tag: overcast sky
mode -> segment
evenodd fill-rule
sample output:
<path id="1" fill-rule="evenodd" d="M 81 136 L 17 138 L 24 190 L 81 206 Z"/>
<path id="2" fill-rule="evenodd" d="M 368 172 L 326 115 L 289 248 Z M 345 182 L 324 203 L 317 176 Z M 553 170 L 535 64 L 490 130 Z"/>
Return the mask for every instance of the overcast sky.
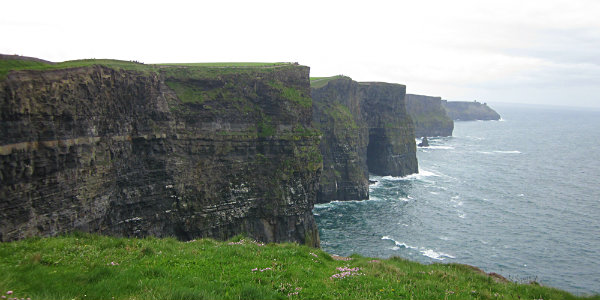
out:
<path id="1" fill-rule="evenodd" d="M 484 102 L 511 102 L 600 107 L 600 0 L 515 0 L 487 1 L 483 0 L 345 1 L 264 1 L 260 0 L 166 1 L 39 1 L 3 1 L 0 22 L 0 53 L 32 56 L 54 61 L 90 58 L 109 58 L 141 61 L 147 63 L 184 62 L 258 61 L 263 62 L 284 61 L 297 62 L 311 67 L 311 76 L 347 75 L 358 81 L 382 81 L 406 84 L 409 93 L 439 96 L 451 100 L 478 100 Z"/>

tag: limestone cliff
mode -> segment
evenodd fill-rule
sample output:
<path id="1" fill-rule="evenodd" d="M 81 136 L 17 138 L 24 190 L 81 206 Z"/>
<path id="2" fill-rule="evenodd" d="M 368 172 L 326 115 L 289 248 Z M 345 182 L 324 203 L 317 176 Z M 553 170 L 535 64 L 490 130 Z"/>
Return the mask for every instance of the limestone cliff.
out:
<path id="1" fill-rule="evenodd" d="M 184 240 L 200 237 L 227 238 L 244 232 L 257 239 L 267 242 L 294 241 L 319 246 L 318 232 L 312 214 L 322 162 L 319 150 L 319 136 L 311 126 L 312 117 L 308 67 L 288 64 L 258 67 L 147 66 L 118 63 L 117 67 L 90 63 L 82 67 L 62 69 L 60 65 L 41 71 L 32 70 L 10 71 L 0 82 L 0 240 L 7 241 L 32 236 L 49 236 L 75 230 L 122 236 L 175 236 Z"/>
<path id="2" fill-rule="evenodd" d="M 406 108 L 415 126 L 415 137 L 452 136 L 452 132 L 454 127 L 453 119 L 448 116 L 447 112 L 442 103 L 442 99 L 439 97 L 424 96 L 422 95 L 406 94 Z"/>
<path id="3" fill-rule="evenodd" d="M 461 101 L 448 101 L 444 100 L 443 104 L 449 115 L 453 120 L 469 121 L 474 120 L 498 120 L 501 118 L 499 114 L 491 108 L 485 103 L 481 103 L 476 101 L 471 102 Z"/>
<path id="4" fill-rule="evenodd" d="M 359 200 L 368 198 L 368 174 L 402 176 L 418 172 L 413 124 L 406 112 L 404 103 L 405 85 L 382 83 L 359 83 L 347 77 L 340 76 L 312 81 L 312 89 L 314 126 L 319 128 L 323 135 L 320 147 L 323 158 L 323 168 L 317 202 L 328 202 L 334 200 Z"/>

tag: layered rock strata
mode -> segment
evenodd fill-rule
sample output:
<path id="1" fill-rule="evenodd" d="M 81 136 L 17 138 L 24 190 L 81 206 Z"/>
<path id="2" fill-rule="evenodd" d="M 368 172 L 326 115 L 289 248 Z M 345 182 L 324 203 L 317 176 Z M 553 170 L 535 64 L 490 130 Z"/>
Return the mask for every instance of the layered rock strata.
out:
<path id="1" fill-rule="evenodd" d="M 452 136 L 454 124 L 443 105 L 441 97 L 434 97 L 421 95 L 407 94 L 406 97 L 406 108 L 410 116 L 414 123 L 415 129 L 415 137 L 421 137 L 448 136 Z"/>
<path id="2" fill-rule="evenodd" d="M 323 171 L 317 198 L 317 202 L 327 202 L 335 200 L 355 200 L 368 199 L 369 185 L 368 177 L 370 173 L 377 175 L 403 176 L 418 172 L 413 124 L 405 109 L 405 85 L 374 82 L 359 83 L 347 77 L 339 76 L 334 78 L 313 81 L 312 93 L 314 126 L 319 128 L 323 135 L 320 147 L 323 158 Z"/>
<path id="3" fill-rule="evenodd" d="M 121 236 L 175 236 L 183 240 L 204 237 L 225 239 L 240 233 L 265 242 L 295 241 L 318 247 L 320 239 L 312 213 L 322 164 L 318 134 L 311 126 L 312 117 L 308 67 L 287 64 L 265 67 L 243 68 L 138 66 L 119 68 L 96 65 L 76 68 L 40 71 L 11 71 L 0 82 L 0 241 L 8 241 L 33 236 L 50 236 L 76 230 Z"/>

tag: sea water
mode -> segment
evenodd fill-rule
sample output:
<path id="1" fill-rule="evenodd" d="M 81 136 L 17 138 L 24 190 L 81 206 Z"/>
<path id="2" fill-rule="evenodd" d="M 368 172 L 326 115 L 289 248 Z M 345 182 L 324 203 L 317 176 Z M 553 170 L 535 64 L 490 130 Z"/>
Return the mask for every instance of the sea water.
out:
<path id="1" fill-rule="evenodd" d="M 455 122 L 453 137 L 429 138 L 430 147 L 418 148 L 419 173 L 405 177 L 371 176 L 377 183 L 370 186 L 370 199 L 362 201 L 336 201 L 316 206 L 314 210 L 321 238 L 321 247 L 326 251 L 340 255 L 360 254 L 366 256 L 383 257 L 398 256 L 424 263 L 462 263 L 477 266 L 488 272 L 496 272 L 510 279 L 523 282 L 532 280 L 578 294 L 600 293 L 600 111 L 583 109 L 500 105 L 494 105 L 495 109 L 503 116 L 501 121 Z"/>

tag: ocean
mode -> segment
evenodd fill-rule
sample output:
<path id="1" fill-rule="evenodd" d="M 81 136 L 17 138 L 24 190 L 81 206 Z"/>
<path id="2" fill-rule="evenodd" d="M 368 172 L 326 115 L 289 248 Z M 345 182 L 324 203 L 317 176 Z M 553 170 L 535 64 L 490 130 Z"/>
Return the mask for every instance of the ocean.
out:
<path id="1" fill-rule="evenodd" d="M 527 282 L 532 280 L 577 294 L 600 294 L 600 110 L 500 104 L 491 106 L 503 117 L 502 121 L 483 121 L 455 122 L 453 137 L 430 138 L 430 147 L 418 148 L 419 173 L 405 177 L 369 176 L 378 182 L 370 186 L 370 199 L 362 201 L 336 201 L 315 206 L 314 211 L 321 237 L 321 247 L 327 252 L 344 256 L 354 253 L 375 257 L 397 256 L 424 263 L 461 263 L 476 266 L 487 272 L 496 272 L 514 281 Z"/>

